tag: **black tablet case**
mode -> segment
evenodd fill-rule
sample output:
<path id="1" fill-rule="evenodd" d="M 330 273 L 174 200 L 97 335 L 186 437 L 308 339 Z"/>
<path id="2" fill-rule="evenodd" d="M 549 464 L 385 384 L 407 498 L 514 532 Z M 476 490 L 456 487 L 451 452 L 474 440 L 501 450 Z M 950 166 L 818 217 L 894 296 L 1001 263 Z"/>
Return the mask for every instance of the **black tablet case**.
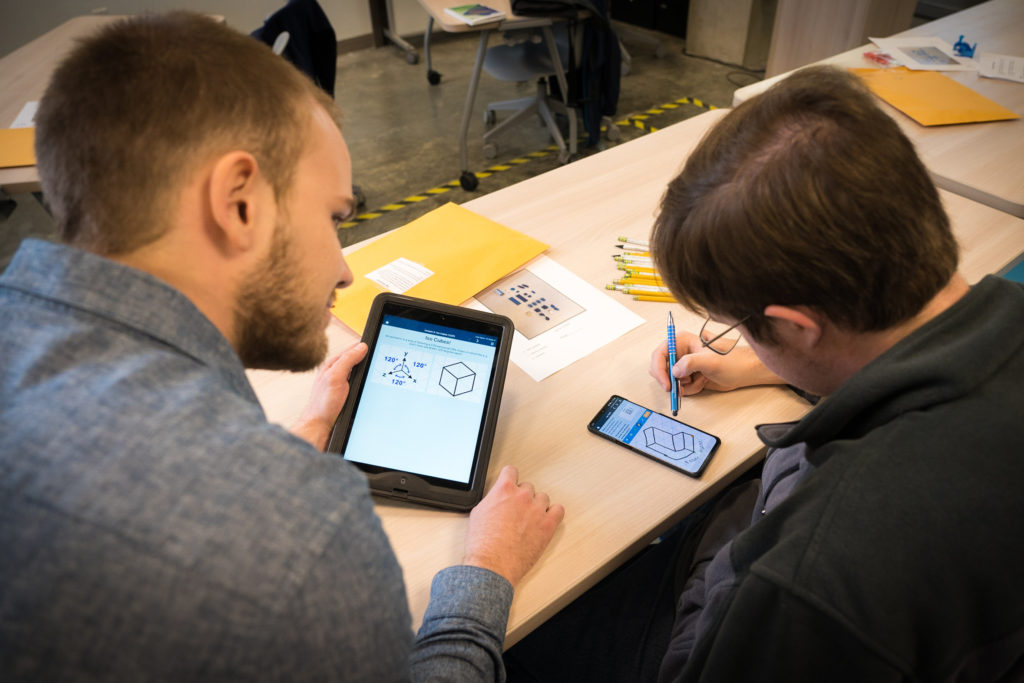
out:
<path id="1" fill-rule="evenodd" d="M 441 508 L 463 511 L 471 509 L 483 496 L 488 466 L 500 405 L 514 330 L 512 321 L 504 316 L 392 293 L 383 293 L 375 296 L 362 338 L 370 348 L 366 358 L 354 368 L 351 376 L 349 397 L 337 419 L 330 435 L 327 450 L 343 456 L 341 450 L 347 437 L 378 336 L 385 308 L 398 306 L 431 312 L 441 317 L 437 323 L 458 328 L 460 319 L 487 323 L 501 329 L 495 356 L 493 378 L 482 416 L 483 427 L 468 487 L 464 489 L 436 484 L 416 474 L 397 471 L 375 471 L 357 462 L 352 463 L 365 472 L 372 493 L 383 497 L 413 502 Z"/>

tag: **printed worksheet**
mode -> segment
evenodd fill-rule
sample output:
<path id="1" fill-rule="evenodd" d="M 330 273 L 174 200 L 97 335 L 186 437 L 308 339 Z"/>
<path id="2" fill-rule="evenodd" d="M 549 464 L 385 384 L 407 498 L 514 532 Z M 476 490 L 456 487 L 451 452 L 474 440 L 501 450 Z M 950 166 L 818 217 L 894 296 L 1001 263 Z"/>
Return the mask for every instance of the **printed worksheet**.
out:
<path id="1" fill-rule="evenodd" d="M 540 255 L 521 270 L 480 292 L 467 306 L 508 315 L 516 326 L 509 359 L 538 382 L 598 349 L 645 322 L 643 318 L 548 257 Z"/>

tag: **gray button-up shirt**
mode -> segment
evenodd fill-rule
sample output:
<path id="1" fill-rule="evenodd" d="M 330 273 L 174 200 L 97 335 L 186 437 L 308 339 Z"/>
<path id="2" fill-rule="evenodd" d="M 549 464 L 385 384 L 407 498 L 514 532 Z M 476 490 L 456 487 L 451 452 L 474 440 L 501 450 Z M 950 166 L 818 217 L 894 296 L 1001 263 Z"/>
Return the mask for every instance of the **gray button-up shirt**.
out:
<path id="1" fill-rule="evenodd" d="M 0 679 L 290 679 L 369 680 L 503 678 L 500 653 L 512 590 L 508 582 L 487 570 L 454 566 L 435 576 L 430 605 L 418 638 L 412 634 L 401 571 L 381 527 L 361 472 L 340 458 L 320 452 L 278 426 L 268 423 L 231 345 L 184 295 L 147 274 L 73 248 L 26 240 L 0 280 Z"/>

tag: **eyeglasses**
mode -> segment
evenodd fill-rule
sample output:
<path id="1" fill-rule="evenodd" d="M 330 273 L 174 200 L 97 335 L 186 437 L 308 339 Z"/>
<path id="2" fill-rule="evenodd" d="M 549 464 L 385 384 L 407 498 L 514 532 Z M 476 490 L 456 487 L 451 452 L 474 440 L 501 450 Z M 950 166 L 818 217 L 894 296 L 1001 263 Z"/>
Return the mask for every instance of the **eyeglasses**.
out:
<path id="1" fill-rule="evenodd" d="M 725 355 L 732 351 L 738 343 L 740 337 L 738 333 L 734 339 L 727 339 L 717 346 L 713 346 L 713 344 L 745 322 L 751 317 L 748 315 L 732 325 L 726 326 L 725 324 L 717 322 L 708 317 L 700 330 L 700 337 L 703 346 L 720 355 Z"/>

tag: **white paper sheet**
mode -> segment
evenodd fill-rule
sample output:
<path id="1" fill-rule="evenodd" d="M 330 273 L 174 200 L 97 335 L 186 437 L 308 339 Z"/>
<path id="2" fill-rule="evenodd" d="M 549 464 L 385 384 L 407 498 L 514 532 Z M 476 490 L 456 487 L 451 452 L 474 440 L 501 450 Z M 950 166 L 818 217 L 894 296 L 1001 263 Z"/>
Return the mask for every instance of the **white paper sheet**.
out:
<path id="1" fill-rule="evenodd" d="M 435 273 L 421 264 L 412 261 L 403 257 L 401 257 L 367 274 L 367 278 L 394 293 L 402 294 Z"/>
<path id="2" fill-rule="evenodd" d="M 29 128 L 34 127 L 34 119 L 39 103 L 38 101 L 30 101 L 26 103 L 10 126 L 10 128 Z"/>
<path id="3" fill-rule="evenodd" d="M 869 38 L 874 44 L 900 61 L 907 68 L 915 70 L 955 71 L 969 71 L 977 69 L 977 64 L 971 59 L 956 56 L 950 44 L 936 37 L 908 37 L 904 38 Z"/>
<path id="4" fill-rule="evenodd" d="M 571 316 L 529 339 L 517 330 L 514 335 L 510 359 L 535 380 L 540 381 L 561 369 L 584 357 L 645 322 L 644 318 L 634 313 L 601 290 L 594 287 L 548 257 L 541 255 L 522 268 L 529 272 L 534 283 L 538 279 L 583 310 L 573 309 Z M 492 310 L 475 299 L 471 299 L 467 306 L 482 310 Z"/>
<path id="5" fill-rule="evenodd" d="M 985 77 L 1001 79 L 1024 83 L 1024 58 L 990 53 L 981 53 L 979 60 L 979 74 Z"/>

